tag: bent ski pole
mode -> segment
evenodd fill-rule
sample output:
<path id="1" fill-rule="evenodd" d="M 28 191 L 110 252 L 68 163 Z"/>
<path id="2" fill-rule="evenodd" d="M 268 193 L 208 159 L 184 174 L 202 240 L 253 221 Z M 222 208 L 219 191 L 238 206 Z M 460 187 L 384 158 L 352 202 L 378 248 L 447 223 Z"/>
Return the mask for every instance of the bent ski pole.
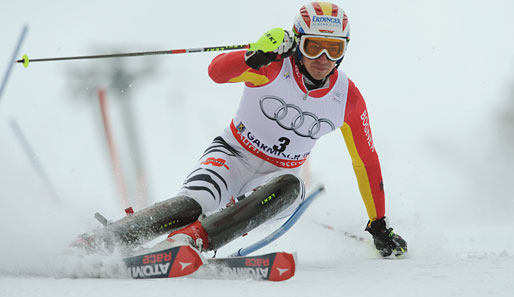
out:
<path id="1" fill-rule="evenodd" d="M 218 46 L 212 47 L 181 49 L 177 49 L 157 51 L 136 52 L 128 53 L 109 54 L 81 56 L 61 57 L 47 58 L 31 59 L 25 54 L 21 59 L 14 61 L 17 63 L 22 63 L 26 69 L 30 62 L 40 62 L 53 61 L 74 60 L 93 59 L 106 58 L 110 58 L 157 55 L 190 53 L 211 52 L 246 49 L 252 51 L 261 50 L 267 52 L 275 50 L 280 45 L 280 41 L 284 39 L 284 30 L 280 28 L 275 28 L 268 31 L 256 42 L 247 44 Z"/>

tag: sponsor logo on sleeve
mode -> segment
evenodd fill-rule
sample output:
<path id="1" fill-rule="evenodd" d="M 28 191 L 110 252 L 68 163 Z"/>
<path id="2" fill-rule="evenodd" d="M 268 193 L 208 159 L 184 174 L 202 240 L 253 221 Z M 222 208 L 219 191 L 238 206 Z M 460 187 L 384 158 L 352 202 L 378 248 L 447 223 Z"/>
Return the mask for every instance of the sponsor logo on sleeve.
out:
<path id="1" fill-rule="evenodd" d="M 370 128 L 368 114 L 367 116 L 367 111 L 364 111 L 360 118 L 361 118 L 363 127 L 367 142 L 372 152 L 376 151 L 375 150 L 374 144 Z"/>
<path id="2" fill-rule="evenodd" d="M 201 162 L 201 164 L 206 165 L 211 165 L 217 167 L 225 167 L 228 171 L 229 169 L 229 168 L 226 164 L 226 160 L 225 160 L 221 158 L 217 158 L 209 157 L 203 162 Z"/>

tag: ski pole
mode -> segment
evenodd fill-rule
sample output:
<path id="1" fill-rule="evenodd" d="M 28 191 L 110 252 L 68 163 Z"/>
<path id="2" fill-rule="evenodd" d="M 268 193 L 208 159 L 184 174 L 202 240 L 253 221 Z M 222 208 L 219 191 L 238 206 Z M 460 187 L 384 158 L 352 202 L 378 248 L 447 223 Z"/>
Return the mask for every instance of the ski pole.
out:
<path id="1" fill-rule="evenodd" d="M 95 55 L 79 56 L 63 57 L 43 58 L 35 59 L 29 59 L 28 55 L 23 55 L 22 59 L 16 60 L 16 63 L 23 63 L 24 67 L 27 68 L 30 62 L 36 62 L 58 61 L 71 60 L 79 60 L 90 59 L 111 58 L 128 57 L 141 56 L 160 55 L 171 54 L 194 53 L 207 52 L 222 51 L 244 49 L 249 49 L 251 44 L 245 44 L 243 45 L 232 45 L 213 47 L 194 48 L 184 49 L 177 49 L 157 51 L 136 52 L 126 53 L 109 54 Z"/>
<path id="2" fill-rule="evenodd" d="M 283 40 L 284 36 L 284 31 L 280 28 L 275 28 L 268 31 L 256 42 L 247 44 L 235 45 L 229 45 L 210 47 L 165 50 L 159 51 L 134 52 L 130 53 L 106 54 L 98 55 L 78 56 L 29 59 L 28 55 L 23 55 L 22 59 L 16 60 L 15 63 L 22 63 L 26 69 L 30 62 L 43 62 L 52 61 L 75 60 L 91 59 L 110 58 L 157 55 L 176 54 L 190 53 L 211 52 L 246 49 L 253 51 L 260 50 L 267 52 L 275 50 L 280 45 L 279 40 Z"/>

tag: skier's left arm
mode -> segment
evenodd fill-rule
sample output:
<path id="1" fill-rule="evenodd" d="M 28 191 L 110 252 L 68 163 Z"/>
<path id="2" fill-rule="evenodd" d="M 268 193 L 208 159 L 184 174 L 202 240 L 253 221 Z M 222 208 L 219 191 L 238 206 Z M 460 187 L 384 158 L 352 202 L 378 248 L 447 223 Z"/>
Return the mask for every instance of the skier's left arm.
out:
<path id="1" fill-rule="evenodd" d="M 373 141 L 369 121 L 369 115 L 363 97 L 353 82 L 349 79 L 348 97 L 346 106 L 344 123 L 341 129 L 349 152 L 352 160 L 352 164 L 358 181 L 359 189 L 367 211 L 370 221 L 383 218 L 385 213 L 384 191 L 380 163 Z"/>
<path id="2" fill-rule="evenodd" d="M 351 157 L 354 170 L 358 181 L 359 189 L 367 211 L 369 219 L 366 229 L 373 237 L 375 246 L 383 257 L 387 257 L 394 253 L 395 256 L 399 256 L 407 251 L 407 243 L 398 235 L 392 232 L 393 229 L 388 226 L 385 216 L 385 199 L 383 183 L 379 159 L 374 144 L 370 127 L 369 114 L 367 110 L 365 102 L 360 92 L 353 82 L 349 80 L 348 96 L 344 122 L 341 130 Z"/>

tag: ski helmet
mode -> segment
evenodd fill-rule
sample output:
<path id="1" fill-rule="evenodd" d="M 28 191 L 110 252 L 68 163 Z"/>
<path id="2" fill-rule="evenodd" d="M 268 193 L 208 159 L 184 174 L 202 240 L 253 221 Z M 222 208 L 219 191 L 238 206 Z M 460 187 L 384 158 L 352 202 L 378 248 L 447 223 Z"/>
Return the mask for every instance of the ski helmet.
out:
<path id="1" fill-rule="evenodd" d="M 300 45 L 302 36 L 309 35 L 314 35 L 322 37 L 332 37 L 345 39 L 347 45 L 350 39 L 350 28 L 347 16 L 343 9 L 336 5 L 328 2 L 312 2 L 312 3 L 302 6 L 294 22 L 293 30 L 298 40 L 298 44 Z M 337 66 L 341 63 L 347 48 L 345 45 L 343 54 L 339 60 L 337 60 Z M 302 51 L 298 50 L 296 52 L 298 60 L 301 60 Z"/>

